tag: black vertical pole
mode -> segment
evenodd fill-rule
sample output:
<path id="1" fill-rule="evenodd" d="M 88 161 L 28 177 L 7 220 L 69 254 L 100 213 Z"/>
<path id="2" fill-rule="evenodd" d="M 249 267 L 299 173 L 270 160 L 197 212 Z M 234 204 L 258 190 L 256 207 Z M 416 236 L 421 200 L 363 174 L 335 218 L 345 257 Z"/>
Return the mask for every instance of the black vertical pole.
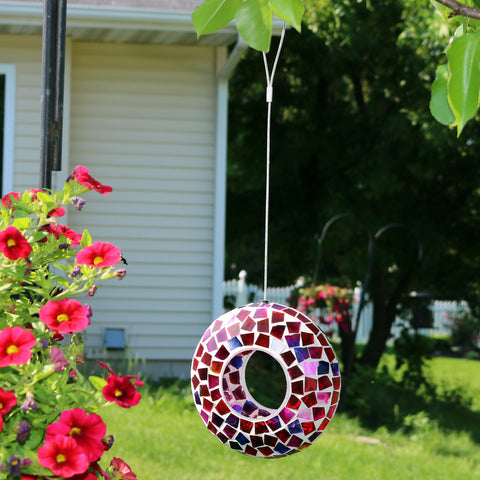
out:
<path id="1" fill-rule="evenodd" d="M 50 189 L 52 180 L 52 170 L 61 170 L 61 150 L 63 115 L 63 99 L 65 52 L 66 6 L 66 0 L 44 0 L 43 26 L 42 37 L 42 71 L 41 94 L 41 139 L 40 162 L 40 188 L 45 189 Z"/>

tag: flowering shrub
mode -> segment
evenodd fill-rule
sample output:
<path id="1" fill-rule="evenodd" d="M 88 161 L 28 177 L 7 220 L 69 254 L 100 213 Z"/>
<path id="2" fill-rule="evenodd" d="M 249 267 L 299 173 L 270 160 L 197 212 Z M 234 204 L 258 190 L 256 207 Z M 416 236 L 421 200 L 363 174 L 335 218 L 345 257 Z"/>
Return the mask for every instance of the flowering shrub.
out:
<path id="1" fill-rule="evenodd" d="M 323 285 L 314 285 L 300 288 L 298 298 L 297 309 L 303 312 L 315 321 L 316 320 L 323 324 L 332 326 L 336 322 L 345 333 L 351 331 L 351 307 L 353 300 L 353 296 L 351 290 L 331 285 L 325 284 Z M 331 329 L 325 333 L 333 333 Z"/>
<path id="2" fill-rule="evenodd" d="M 112 446 L 113 437 L 107 434 L 107 427 L 97 412 L 101 406 L 115 403 L 124 409 L 136 405 L 140 399 L 140 393 L 135 389 L 143 383 L 135 376 L 119 376 L 106 364 L 99 362 L 106 371 L 107 378 L 83 376 L 77 366 L 83 363 L 83 345 L 81 333 L 87 328 L 93 315 L 90 305 L 73 297 L 83 295 L 88 298 L 96 293 L 98 281 L 125 277 L 125 269 L 115 267 L 123 261 L 119 248 L 109 243 L 93 242 L 87 230 L 80 234 L 61 224 L 59 219 L 66 214 L 64 206 L 71 204 L 80 211 L 86 202 L 79 196 L 91 189 L 105 195 L 113 190 L 90 176 L 88 169 L 78 166 L 67 180 L 62 191 L 49 193 L 37 189 L 19 193 L 13 192 L 3 196 L 0 207 L 0 479 L 39 480 L 66 478 L 74 480 L 117 479 L 135 480 L 136 476 L 122 459 L 114 458 L 107 467 L 100 467 L 102 454 Z"/>

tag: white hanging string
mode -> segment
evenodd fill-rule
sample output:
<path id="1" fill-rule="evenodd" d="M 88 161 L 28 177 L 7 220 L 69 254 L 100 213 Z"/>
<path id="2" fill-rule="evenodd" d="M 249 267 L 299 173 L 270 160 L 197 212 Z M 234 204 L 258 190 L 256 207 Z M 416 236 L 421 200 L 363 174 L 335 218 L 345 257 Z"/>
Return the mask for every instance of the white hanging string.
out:
<path id="1" fill-rule="evenodd" d="M 266 183 L 265 206 L 265 229 L 264 262 L 264 301 L 267 301 L 268 269 L 268 254 L 269 232 L 269 212 L 270 190 L 270 163 L 271 149 L 270 145 L 271 129 L 271 109 L 273 98 L 273 82 L 284 39 L 286 27 L 284 22 L 278 47 L 271 74 L 270 75 L 266 53 L 262 51 L 267 83 L 266 90 L 267 114 L 267 128 L 266 151 Z"/>

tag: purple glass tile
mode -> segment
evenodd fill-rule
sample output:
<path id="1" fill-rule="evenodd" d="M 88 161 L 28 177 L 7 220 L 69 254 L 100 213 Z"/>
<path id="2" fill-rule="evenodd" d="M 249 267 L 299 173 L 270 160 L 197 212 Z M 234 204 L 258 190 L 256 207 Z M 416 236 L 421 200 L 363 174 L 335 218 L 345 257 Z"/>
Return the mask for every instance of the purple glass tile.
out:
<path id="1" fill-rule="evenodd" d="M 289 347 L 291 348 L 300 346 L 300 335 L 298 334 L 295 334 L 291 335 L 286 335 L 285 338 Z"/>
<path id="2" fill-rule="evenodd" d="M 257 410 L 258 408 L 256 404 L 250 401 L 246 401 L 244 405 L 243 404 L 242 412 L 246 417 L 250 416 L 253 412 Z"/>
<path id="3" fill-rule="evenodd" d="M 233 427 L 237 427 L 239 423 L 239 417 L 233 414 L 230 414 L 225 421 L 226 421 L 227 424 Z"/>
<path id="4" fill-rule="evenodd" d="M 295 417 L 295 413 L 292 411 L 286 408 L 284 408 L 279 414 L 279 416 L 285 424 L 288 424 L 291 419 Z"/>
<path id="5" fill-rule="evenodd" d="M 333 376 L 339 376 L 340 374 L 339 368 L 339 364 L 337 363 L 331 363 L 332 371 Z"/>
<path id="6" fill-rule="evenodd" d="M 213 423 L 218 427 L 220 427 L 223 423 L 224 422 L 223 418 L 218 415 L 219 414 L 213 413 L 212 420 Z"/>
<path id="7" fill-rule="evenodd" d="M 234 337 L 228 341 L 228 347 L 230 351 L 233 351 L 235 349 L 243 346 L 241 342 L 238 338 L 239 337 Z"/>
<path id="8" fill-rule="evenodd" d="M 275 431 L 281 428 L 281 424 L 280 420 L 278 416 L 275 416 L 266 421 L 267 425 L 271 431 Z"/>
<path id="9" fill-rule="evenodd" d="M 217 342 L 221 343 L 226 341 L 227 339 L 227 333 L 225 328 L 223 328 L 216 336 Z"/>
<path id="10" fill-rule="evenodd" d="M 254 317 L 254 318 L 258 319 L 261 318 L 261 319 L 269 317 L 268 316 L 268 312 L 266 308 L 258 308 L 255 310 Z"/>
<path id="11" fill-rule="evenodd" d="M 294 349 L 297 360 L 299 363 L 303 362 L 308 359 L 309 359 L 309 355 L 308 348 L 301 347 L 297 347 Z"/>
<path id="12" fill-rule="evenodd" d="M 292 435 L 296 434 L 303 433 L 303 431 L 302 427 L 298 419 L 287 425 L 287 427 L 289 431 Z"/>
<path id="13" fill-rule="evenodd" d="M 196 391 L 194 395 L 195 402 L 197 405 L 201 405 L 201 401 L 200 396 L 198 391 Z"/>
<path id="14" fill-rule="evenodd" d="M 235 435 L 236 431 L 236 430 L 228 425 L 223 429 L 223 433 L 230 439 Z"/>

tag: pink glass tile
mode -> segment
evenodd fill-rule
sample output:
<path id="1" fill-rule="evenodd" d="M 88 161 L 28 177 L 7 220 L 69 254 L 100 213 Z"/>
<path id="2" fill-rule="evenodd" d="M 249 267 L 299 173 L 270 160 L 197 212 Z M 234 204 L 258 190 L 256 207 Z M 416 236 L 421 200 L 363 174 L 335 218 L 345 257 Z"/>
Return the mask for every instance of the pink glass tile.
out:
<path id="1" fill-rule="evenodd" d="M 215 375 L 209 375 L 208 378 L 208 384 L 210 389 L 212 389 L 218 387 L 220 382 L 219 379 L 219 377 Z"/>
<path id="2" fill-rule="evenodd" d="M 239 313 L 237 313 L 236 317 L 241 321 L 242 321 L 249 315 L 250 311 L 246 309 L 241 309 Z"/>
<path id="3" fill-rule="evenodd" d="M 255 318 L 266 318 L 268 317 L 268 313 L 266 308 L 258 308 L 255 310 L 254 317 Z"/>
<path id="4" fill-rule="evenodd" d="M 209 420 L 209 416 L 205 411 L 201 411 L 200 414 L 201 417 L 203 421 L 207 424 L 208 424 Z"/>
<path id="5" fill-rule="evenodd" d="M 204 333 L 203 338 L 202 336 L 202 341 L 204 341 L 208 339 L 211 335 L 211 333 L 210 329 L 207 329 Z"/>
<path id="6" fill-rule="evenodd" d="M 289 424 L 288 423 L 291 419 L 295 417 L 295 413 L 292 411 L 286 408 L 283 408 L 281 412 L 279 414 L 280 417 L 285 424 Z"/>
<path id="7" fill-rule="evenodd" d="M 228 333 L 231 338 L 238 336 L 240 333 L 240 324 L 238 323 L 236 323 L 228 327 L 227 328 Z"/>
<path id="8" fill-rule="evenodd" d="M 208 341 L 207 345 L 207 349 L 210 353 L 215 350 L 217 349 L 217 344 L 214 337 L 213 337 Z"/>
<path id="9" fill-rule="evenodd" d="M 247 319 L 243 322 L 242 326 L 242 330 L 250 332 L 254 330 L 256 325 L 256 323 L 251 317 L 247 317 Z"/>
<path id="10" fill-rule="evenodd" d="M 227 333 L 225 328 L 223 328 L 216 336 L 217 342 L 221 343 L 226 341 L 227 339 Z"/>
<path id="11" fill-rule="evenodd" d="M 219 319 L 217 319 L 214 324 L 213 329 L 212 327 L 212 332 L 216 332 L 217 331 L 222 327 L 223 323 L 223 321 Z"/>
<path id="12" fill-rule="evenodd" d="M 301 363 L 301 366 L 306 376 L 313 376 L 317 374 L 318 362 L 315 362 L 305 361 Z"/>
<path id="13" fill-rule="evenodd" d="M 331 393 L 329 392 L 317 392 L 317 397 L 319 405 L 320 404 L 324 404 L 326 405 L 332 402 L 330 402 Z"/>

